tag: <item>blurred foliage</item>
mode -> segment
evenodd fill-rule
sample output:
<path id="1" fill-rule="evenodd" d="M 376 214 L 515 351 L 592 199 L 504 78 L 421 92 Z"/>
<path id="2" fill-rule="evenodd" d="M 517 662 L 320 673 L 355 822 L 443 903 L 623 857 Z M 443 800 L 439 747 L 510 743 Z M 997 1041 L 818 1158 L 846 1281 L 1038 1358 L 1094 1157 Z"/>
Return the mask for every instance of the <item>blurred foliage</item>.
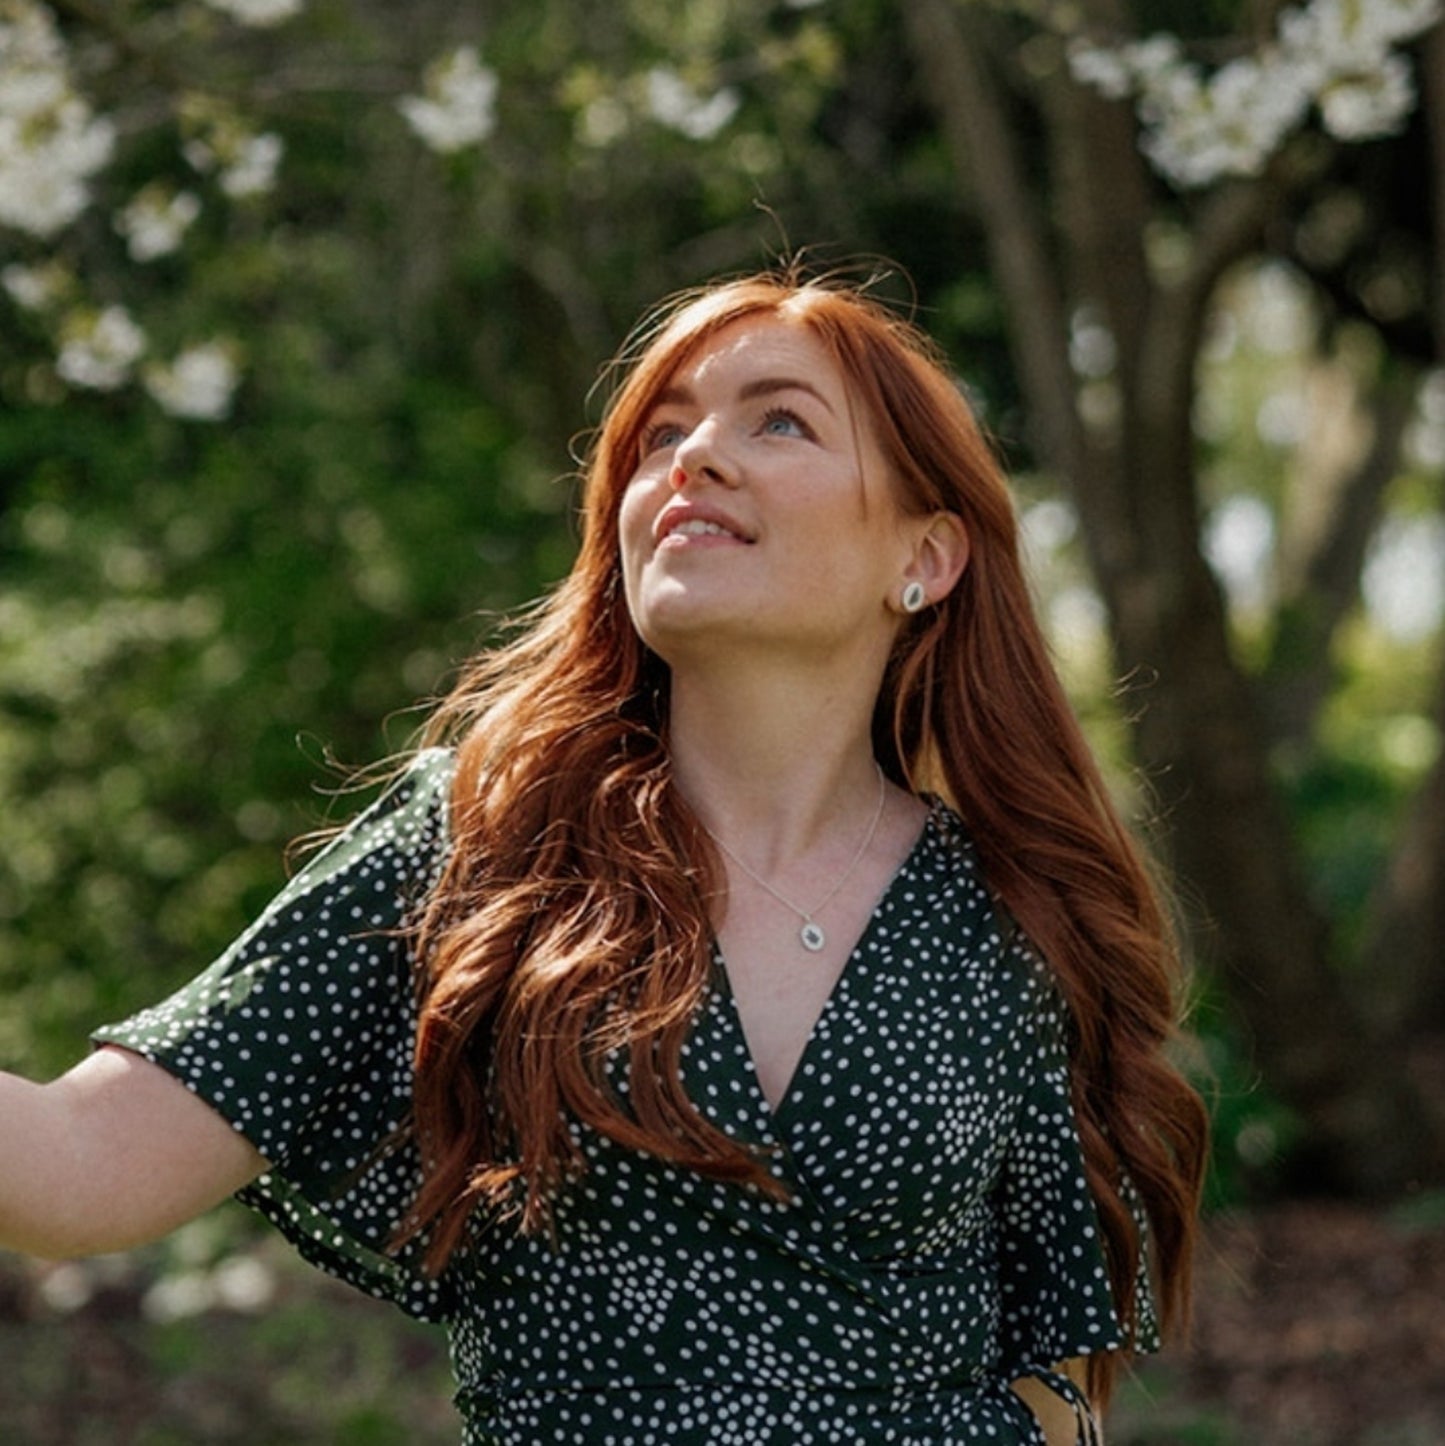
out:
<path id="1" fill-rule="evenodd" d="M 280 1446 L 441 1446 L 458 1438 L 444 1334 L 311 1272 L 275 1240 L 232 1254 L 230 1270 L 261 1285 L 254 1301 L 185 1303 L 174 1286 L 188 1277 L 159 1275 L 153 1255 L 105 1258 L 83 1265 L 0 1269 L 0 1345 L 8 1365 L 0 1389 L 0 1418 L 11 1446 L 221 1446 L 257 1442 Z"/>
<path id="2" fill-rule="evenodd" d="M 357 805 L 328 795 L 357 766 L 404 744 L 424 700 L 489 630 L 494 614 L 545 590 L 570 563 L 573 456 L 598 408 L 583 398 L 643 307 L 707 270 L 751 267 L 821 234 L 901 253 L 919 287 L 938 288 L 941 330 L 971 356 L 970 375 L 1009 405 L 1000 318 L 985 279 L 943 238 L 959 227 L 943 164 L 921 127 L 894 178 L 896 116 L 852 108 L 876 93 L 897 105 L 899 52 L 886 44 L 843 58 L 848 25 L 878 33 L 873 6 L 847 6 L 834 23 L 759 2 L 722 12 L 635 0 L 621 7 L 577 3 L 497 7 L 479 38 L 445 6 L 403 16 L 384 5 L 315 6 L 282 32 L 231 32 L 213 15 L 188 31 L 141 5 L 127 9 L 139 59 L 98 96 L 144 132 L 105 180 L 111 205 L 154 176 L 196 185 L 178 151 L 197 101 L 177 75 L 266 119 L 288 146 L 276 192 L 235 202 L 213 195 L 181 253 L 144 267 L 127 263 L 99 205 L 57 248 L 12 241 L 22 260 L 54 250 L 101 296 L 122 296 L 161 350 L 216 330 L 240 339 L 245 378 L 234 413 L 220 425 L 169 418 L 137 393 L 66 392 L 50 371 L 33 317 L 11 305 L 0 338 L 0 793 L 8 802 L 0 860 L 0 1061 L 45 1074 L 73 1059 L 82 1028 L 133 1009 L 180 981 L 235 934 L 281 880 L 286 840 Z M 391 103 L 445 38 L 477 38 L 504 78 L 497 135 L 478 153 L 435 157 L 409 134 Z M 699 87 L 739 82 L 748 101 L 716 144 L 701 144 L 648 118 L 642 90 L 648 67 L 665 59 Z M 866 155 L 870 185 L 849 184 Z"/>
<path id="3" fill-rule="evenodd" d="M 453 376 L 408 368 L 371 338 L 343 347 L 321 307 L 343 288 L 329 247 L 284 246 L 287 295 L 286 321 L 251 333 L 251 381 L 238 415 L 219 429 L 88 398 L 11 411 L 0 431 L 6 469 L 26 480 L 0 523 L 6 591 L 0 606 L 0 788 L 10 802 L 0 889 L 0 981 L 14 1003 L 4 1050 L 31 1067 L 73 1051 L 75 1021 L 124 1010 L 195 966 L 198 954 L 236 929 L 278 883 L 280 846 L 327 811 L 313 788 L 337 779 L 325 756 L 353 765 L 380 752 L 379 721 L 428 692 L 481 631 L 475 614 L 531 593 L 566 564 L 565 487 L 544 487 L 525 438 Z"/>

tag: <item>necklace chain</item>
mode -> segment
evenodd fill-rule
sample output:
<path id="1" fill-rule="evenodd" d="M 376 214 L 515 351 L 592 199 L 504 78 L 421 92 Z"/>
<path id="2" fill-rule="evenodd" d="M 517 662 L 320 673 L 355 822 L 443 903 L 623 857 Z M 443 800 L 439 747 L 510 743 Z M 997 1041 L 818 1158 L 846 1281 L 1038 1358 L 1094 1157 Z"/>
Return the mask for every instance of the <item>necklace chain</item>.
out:
<path id="1" fill-rule="evenodd" d="M 826 945 L 826 934 L 815 918 L 833 899 L 852 875 L 875 837 L 886 803 L 886 782 L 882 769 L 874 760 L 879 786 L 878 802 L 870 825 L 850 863 L 822 900 L 810 909 L 804 909 L 784 895 L 767 880 L 756 872 L 704 824 L 703 829 L 723 853 L 751 879 L 803 920 L 798 939 L 809 952 L 820 952 Z"/>

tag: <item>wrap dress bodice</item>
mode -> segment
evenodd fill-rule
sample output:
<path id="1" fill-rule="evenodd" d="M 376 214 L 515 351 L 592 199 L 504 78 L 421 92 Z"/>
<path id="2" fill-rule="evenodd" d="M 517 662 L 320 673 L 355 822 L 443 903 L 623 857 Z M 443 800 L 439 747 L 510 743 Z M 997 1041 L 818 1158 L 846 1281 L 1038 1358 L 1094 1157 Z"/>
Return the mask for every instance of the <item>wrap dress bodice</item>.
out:
<path id="1" fill-rule="evenodd" d="M 439 1278 L 421 1270 L 419 1243 L 393 1253 L 388 1246 L 418 1187 L 418 1157 L 405 1139 L 416 1016 L 403 921 L 438 875 L 446 854 L 451 755 L 435 749 L 301 872 L 232 948 L 176 995 L 95 1037 L 143 1053 L 207 1100 L 258 1148 L 270 1168 L 240 1196 L 272 1219 L 309 1259 L 362 1289 L 448 1327 L 466 1446 L 529 1446 L 540 1442 L 824 1446 L 850 1442 L 926 1446 L 1043 1446 L 1043 1433 L 1008 1383 L 1069 1358 L 1124 1345 L 1070 1104 L 1065 1012 L 1045 966 L 989 894 L 961 821 L 936 801 L 920 837 L 877 905 L 815 1027 L 783 1099 L 771 1110 L 760 1089 L 720 957 L 682 1058 L 684 1086 L 704 1115 L 735 1138 L 760 1146 L 788 1198 L 701 1176 L 573 1125 L 587 1168 L 557 1191 L 551 1236 L 482 1220 Z M 1135 1350 L 1156 1344 L 1147 1280 L 1141 1272 Z M 627 1097 L 620 1061 L 612 1082 Z"/>

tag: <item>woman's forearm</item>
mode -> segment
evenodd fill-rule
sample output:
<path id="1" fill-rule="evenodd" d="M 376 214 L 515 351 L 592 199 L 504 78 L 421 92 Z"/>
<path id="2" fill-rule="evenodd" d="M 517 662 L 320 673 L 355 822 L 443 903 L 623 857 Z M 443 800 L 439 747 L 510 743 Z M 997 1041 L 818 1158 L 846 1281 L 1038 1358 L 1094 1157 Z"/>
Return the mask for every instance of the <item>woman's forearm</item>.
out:
<path id="1" fill-rule="evenodd" d="M 265 1169 L 265 1160 L 223 1118 L 158 1067 L 122 1050 L 105 1047 L 59 1079 L 44 1085 L 0 1072 L 0 1247 L 56 1259 L 127 1248 L 159 1237 L 219 1201 Z"/>

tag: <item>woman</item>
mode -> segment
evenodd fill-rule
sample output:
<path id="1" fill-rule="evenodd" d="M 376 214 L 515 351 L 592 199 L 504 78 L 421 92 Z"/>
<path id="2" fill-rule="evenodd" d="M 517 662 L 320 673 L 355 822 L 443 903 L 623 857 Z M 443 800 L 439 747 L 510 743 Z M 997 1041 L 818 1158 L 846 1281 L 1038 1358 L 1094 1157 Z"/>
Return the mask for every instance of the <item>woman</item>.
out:
<path id="1" fill-rule="evenodd" d="M 311 1259 L 451 1330 L 467 1442 L 1045 1443 L 1090 1439 L 1118 1363 L 1183 1314 L 1205 1134 L 1201 1104 L 1161 1053 L 1173 1030 L 1173 956 L 1164 917 L 1061 693 L 1029 605 L 1005 483 L 940 360 L 914 329 L 850 289 L 762 275 L 686 297 L 642 334 L 589 458 L 582 551 L 571 575 L 512 644 L 481 656 L 441 708 L 419 753 L 390 793 L 308 866 L 229 953 L 171 1000 L 98 1036 L 104 1048 L 50 1087 L 4 1081 L 0 1239 L 49 1255 L 118 1248 L 162 1233 L 234 1190 L 273 1217 Z"/>

